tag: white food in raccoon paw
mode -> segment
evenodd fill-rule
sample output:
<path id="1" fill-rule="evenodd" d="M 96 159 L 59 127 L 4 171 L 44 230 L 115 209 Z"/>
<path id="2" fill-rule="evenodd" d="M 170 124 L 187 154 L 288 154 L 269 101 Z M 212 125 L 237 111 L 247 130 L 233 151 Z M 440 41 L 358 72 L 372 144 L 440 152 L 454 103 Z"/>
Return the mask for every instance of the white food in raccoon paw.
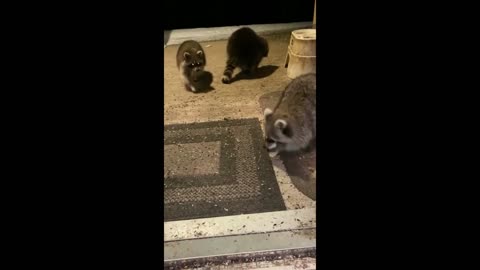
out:
<path id="1" fill-rule="evenodd" d="M 269 156 L 272 158 L 276 157 L 278 155 L 278 151 L 273 151 L 275 152 L 269 152 Z"/>
<path id="2" fill-rule="evenodd" d="M 267 149 L 271 150 L 272 149 L 276 148 L 277 146 L 277 144 L 276 143 L 272 143 L 269 145 L 267 145 Z"/>

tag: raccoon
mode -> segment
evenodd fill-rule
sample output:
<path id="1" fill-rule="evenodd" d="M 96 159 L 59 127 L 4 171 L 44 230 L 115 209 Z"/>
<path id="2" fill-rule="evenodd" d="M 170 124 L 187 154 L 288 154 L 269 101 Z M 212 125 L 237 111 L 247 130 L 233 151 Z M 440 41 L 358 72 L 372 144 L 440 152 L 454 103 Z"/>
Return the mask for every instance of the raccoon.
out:
<path id="1" fill-rule="evenodd" d="M 247 74 L 255 72 L 255 71 L 263 57 L 267 57 L 269 52 L 269 48 L 267 40 L 259 36 L 251 29 L 247 27 L 243 27 L 233 32 L 228 41 L 227 48 L 227 58 L 226 67 L 223 74 L 222 81 L 223 83 L 227 84 L 231 82 L 232 76 L 235 68 L 239 67 L 243 72 Z"/>
<path id="2" fill-rule="evenodd" d="M 204 71 L 206 63 L 206 57 L 203 49 L 199 43 L 193 40 L 189 40 L 182 43 L 179 48 L 177 52 L 176 58 L 177 62 L 177 67 L 181 74 L 182 80 L 187 90 L 194 92 L 201 90 L 197 87 L 202 87 L 204 88 L 209 86 L 212 80 L 209 81 L 209 77 L 211 78 L 211 72 L 209 76 Z M 205 80 L 207 81 L 200 81 Z"/>
<path id="3" fill-rule="evenodd" d="M 264 109 L 265 125 L 265 145 L 272 157 L 281 152 L 293 152 L 307 149 L 316 139 L 316 74 L 307 74 L 295 78 L 285 89 L 279 101 L 273 110 L 269 108 Z"/>

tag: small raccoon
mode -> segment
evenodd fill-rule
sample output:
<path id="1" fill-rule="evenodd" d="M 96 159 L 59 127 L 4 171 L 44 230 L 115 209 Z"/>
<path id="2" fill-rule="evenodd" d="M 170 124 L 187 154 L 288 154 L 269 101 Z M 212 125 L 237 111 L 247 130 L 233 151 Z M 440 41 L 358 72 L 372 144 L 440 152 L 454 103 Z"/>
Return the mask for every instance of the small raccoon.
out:
<path id="1" fill-rule="evenodd" d="M 197 88 L 199 87 L 208 87 L 212 81 L 208 82 L 209 75 L 204 73 L 204 69 L 206 64 L 206 57 L 203 49 L 199 43 L 193 40 L 189 40 L 182 43 L 179 48 L 177 52 L 176 58 L 177 62 L 177 67 L 181 74 L 182 79 L 186 89 L 195 92 L 202 89 Z M 198 81 L 203 79 L 207 81 Z"/>
<path id="2" fill-rule="evenodd" d="M 227 58 L 226 67 L 221 81 L 226 84 L 230 83 L 231 81 L 234 70 L 238 67 L 247 74 L 255 71 L 263 57 L 268 57 L 269 48 L 267 40 L 259 36 L 251 29 L 247 27 L 243 27 L 233 32 L 228 41 L 227 48 Z"/>
<path id="3" fill-rule="evenodd" d="M 281 152 L 293 152 L 307 149 L 316 139 L 316 74 L 307 74 L 295 78 L 285 89 L 279 101 L 274 109 L 266 108 L 264 112 L 265 120 L 265 139 L 266 147 L 272 157 Z"/>

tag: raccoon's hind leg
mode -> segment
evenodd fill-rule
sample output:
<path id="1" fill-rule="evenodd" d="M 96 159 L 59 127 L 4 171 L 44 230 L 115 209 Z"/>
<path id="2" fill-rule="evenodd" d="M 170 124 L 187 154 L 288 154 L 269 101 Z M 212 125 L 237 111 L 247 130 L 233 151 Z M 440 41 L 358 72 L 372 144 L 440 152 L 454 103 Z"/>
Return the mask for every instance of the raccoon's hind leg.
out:
<path id="1" fill-rule="evenodd" d="M 227 84 L 231 82 L 232 76 L 234 71 L 236 67 L 234 64 L 234 60 L 233 62 L 230 58 L 228 61 L 227 59 L 227 64 L 223 74 L 222 81 L 225 84 Z"/>
<path id="2" fill-rule="evenodd" d="M 248 75 L 253 74 L 256 72 L 261 61 L 261 59 L 260 59 L 256 61 L 255 61 L 249 65 L 244 69 L 244 73 Z"/>
<path id="3" fill-rule="evenodd" d="M 250 66 L 249 67 L 244 69 L 243 72 L 243 73 L 247 75 L 251 75 L 251 74 L 255 73 L 256 69 L 256 66 L 252 65 Z"/>
<path id="4" fill-rule="evenodd" d="M 239 67 L 241 71 L 241 73 L 246 74 L 248 75 L 250 72 L 250 68 L 252 67 L 248 64 L 243 64 L 239 66 Z"/>
<path id="5" fill-rule="evenodd" d="M 251 68 L 253 74 L 254 73 L 257 71 L 258 67 L 259 66 L 261 61 L 262 61 L 262 59 L 260 56 L 259 59 L 256 61 L 254 63 Z"/>

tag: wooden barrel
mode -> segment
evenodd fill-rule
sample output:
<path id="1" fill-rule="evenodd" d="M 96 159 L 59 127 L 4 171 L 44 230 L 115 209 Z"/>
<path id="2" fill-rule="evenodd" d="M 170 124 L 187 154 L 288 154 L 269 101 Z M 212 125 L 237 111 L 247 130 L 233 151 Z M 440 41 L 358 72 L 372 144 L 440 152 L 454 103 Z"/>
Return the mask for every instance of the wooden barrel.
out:
<path id="1" fill-rule="evenodd" d="M 292 31 L 290 42 L 285 63 L 285 67 L 287 67 L 287 76 L 292 79 L 304 74 L 311 73 L 316 73 L 316 29 L 303 29 L 299 30 Z"/>

